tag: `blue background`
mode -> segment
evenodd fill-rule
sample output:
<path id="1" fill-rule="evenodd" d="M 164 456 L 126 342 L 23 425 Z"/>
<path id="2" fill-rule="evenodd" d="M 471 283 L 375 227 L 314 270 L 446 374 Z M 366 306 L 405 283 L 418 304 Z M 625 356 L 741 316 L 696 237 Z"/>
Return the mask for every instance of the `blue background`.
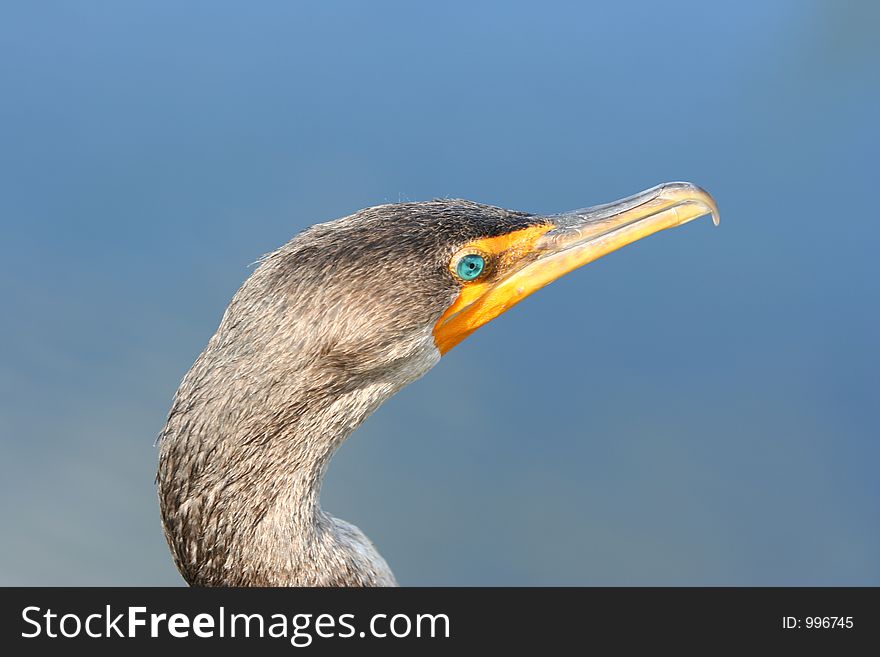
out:
<path id="1" fill-rule="evenodd" d="M 177 384 L 216 327 L 227 302 L 260 257 L 305 227 L 378 203 L 451 196 L 537 212 L 552 212 L 609 201 L 668 180 L 693 180 L 716 195 L 723 215 L 719 230 L 707 219 L 650 238 L 578 271 L 536 295 L 456 348 L 435 370 L 384 405 L 342 449 L 331 467 L 322 500 L 327 511 L 358 525 L 375 541 L 403 584 L 573 584 L 880 585 L 880 464 L 877 164 L 880 107 L 880 4 L 868 2 L 415 3 L 5 2 L 0 13 L 0 296 L 0 527 L 0 584 L 181 584 L 161 533 L 153 482 L 158 434 Z"/>

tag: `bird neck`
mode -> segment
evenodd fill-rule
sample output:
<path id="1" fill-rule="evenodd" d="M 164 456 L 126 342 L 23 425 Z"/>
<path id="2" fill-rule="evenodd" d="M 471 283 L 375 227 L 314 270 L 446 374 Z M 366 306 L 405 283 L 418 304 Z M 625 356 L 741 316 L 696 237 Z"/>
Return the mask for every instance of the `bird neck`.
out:
<path id="1" fill-rule="evenodd" d="M 237 398 L 223 400 L 195 394 L 189 399 L 177 399 L 161 440 L 158 482 L 164 527 L 178 566 L 190 584 L 213 585 L 313 586 L 318 585 L 387 585 L 395 583 L 390 570 L 366 537 L 355 527 L 328 515 L 320 509 L 319 498 L 325 472 L 336 449 L 394 390 L 377 384 L 328 396 L 312 393 L 283 394 L 256 406 L 249 391 L 250 407 Z M 249 414 L 230 422 L 231 411 L 249 407 Z"/>

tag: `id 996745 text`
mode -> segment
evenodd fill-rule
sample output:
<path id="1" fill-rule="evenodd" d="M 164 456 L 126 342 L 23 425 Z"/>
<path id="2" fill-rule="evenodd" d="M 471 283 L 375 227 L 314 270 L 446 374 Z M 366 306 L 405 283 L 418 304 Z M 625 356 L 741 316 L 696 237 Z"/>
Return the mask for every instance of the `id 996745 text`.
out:
<path id="1" fill-rule="evenodd" d="M 854 626 L 854 621 L 852 616 L 807 616 L 803 617 L 787 616 L 782 617 L 782 625 L 783 629 L 852 629 Z"/>

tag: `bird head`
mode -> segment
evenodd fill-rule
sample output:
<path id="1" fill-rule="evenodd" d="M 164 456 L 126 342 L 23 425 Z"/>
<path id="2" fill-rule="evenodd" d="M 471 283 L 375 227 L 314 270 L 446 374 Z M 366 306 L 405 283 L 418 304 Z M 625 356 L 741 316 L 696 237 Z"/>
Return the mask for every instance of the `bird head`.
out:
<path id="1" fill-rule="evenodd" d="M 661 230 L 681 225 L 705 214 L 719 215 L 711 195 L 691 183 L 666 183 L 615 202 L 560 214 L 542 215 L 507 210 L 463 200 L 442 200 L 384 205 L 362 210 L 348 217 L 313 226 L 264 259 L 260 267 L 233 300 L 224 323 L 227 329 L 247 335 L 249 346 L 290 372 L 299 371 L 311 384 L 349 390 L 372 382 L 394 382 L 394 390 L 423 374 L 445 354 L 480 327 L 561 276 L 615 250 Z"/>

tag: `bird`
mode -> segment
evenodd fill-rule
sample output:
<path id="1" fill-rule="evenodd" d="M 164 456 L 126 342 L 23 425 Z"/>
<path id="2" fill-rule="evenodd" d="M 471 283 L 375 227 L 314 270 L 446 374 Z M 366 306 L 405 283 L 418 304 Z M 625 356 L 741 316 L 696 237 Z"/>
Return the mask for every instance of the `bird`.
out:
<path id="1" fill-rule="evenodd" d="M 426 373 L 465 338 L 536 291 L 573 270 L 651 234 L 710 215 L 717 226 L 719 213 L 712 195 L 690 182 L 664 183 L 621 200 L 565 213 L 541 215 L 456 199 L 394 203 L 367 208 L 342 218 L 311 226 L 262 259 L 231 300 L 216 331 L 179 385 L 158 441 L 157 493 L 164 532 L 176 565 L 185 581 L 191 586 L 396 586 L 395 576 L 372 542 L 354 525 L 324 513 L 319 499 L 322 482 L 334 452 L 385 400 Z"/>

